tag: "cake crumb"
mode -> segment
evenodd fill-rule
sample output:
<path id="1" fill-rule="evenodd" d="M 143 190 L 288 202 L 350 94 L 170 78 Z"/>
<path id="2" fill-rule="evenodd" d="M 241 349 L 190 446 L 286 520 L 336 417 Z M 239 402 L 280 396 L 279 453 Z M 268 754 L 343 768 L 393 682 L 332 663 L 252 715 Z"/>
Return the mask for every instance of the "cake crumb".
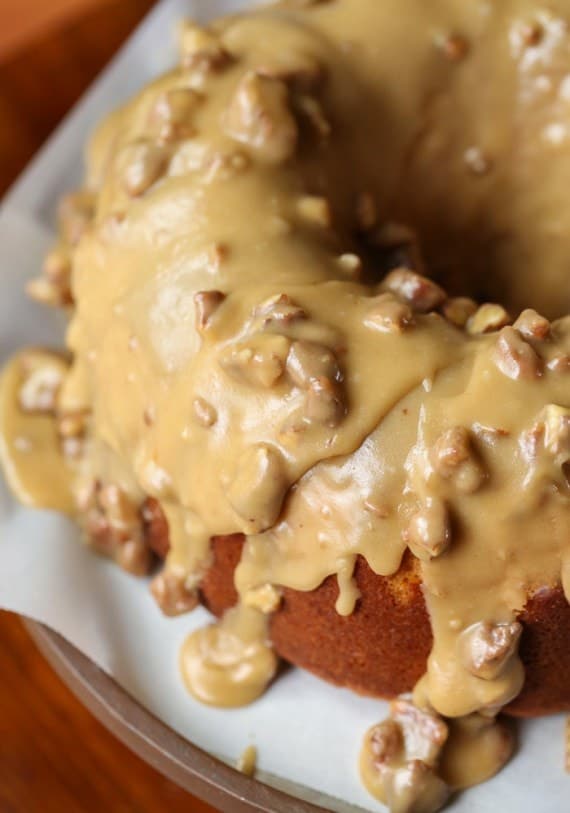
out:
<path id="1" fill-rule="evenodd" d="M 252 745 L 248 745 L 238 759 L 236 765 L 237 770 L 249 777 L 253 777 L 255 773 L 257 765 L 257 748 Z"/>

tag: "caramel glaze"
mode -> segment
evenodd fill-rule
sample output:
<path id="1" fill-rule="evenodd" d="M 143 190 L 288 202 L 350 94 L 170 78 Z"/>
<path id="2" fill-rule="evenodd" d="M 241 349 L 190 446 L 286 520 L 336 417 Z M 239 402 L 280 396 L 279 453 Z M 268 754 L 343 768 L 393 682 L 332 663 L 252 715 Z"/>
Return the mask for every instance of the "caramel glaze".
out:
<path id="1" fill-rule="evenodd" d="M 522 623 L 541 616 L 541 601 L 570 595 L 570 340 L 567 194 L 569 23 L 562 0 L 545 10 L 535 2 L 440 1 L 291 0 L 276 7 L 220 21 L 207 31 L 187 22 L 180 29 L 181 64 L 101 124 L 90 145 L 85 189 L 63 202 L 59 241 L 30 293 L 52 304 L 75 304 L 66 342 L 74 357 L 69 373 L 40 387 L 40 411 L 52 428 L 54 462 L 73 449 L 72 490 L 80 521 L 98 548 L 134 572 L 143 572 L 151 562 L 146 536 L 156 523 L 168 526 L 169 550 L 164 571 L 152 585 L 157 601 L 171 615 L 192 609 L 212 563 L 211 538 L 240 532 L 246 536 L 233 578 L 239 599 L 218 624 L 190 636 L 181 653 L 181 670 L 189 690 L 204 702 L 230 706 L 252 701 L 274 677 L 280 613 L 268 621 L 295 590 L 307 595 L 336 579 L 335 611 L 344 620 L 366 612 L 369 572 L 407 620 L 426 625 L 425 646 L 399 685 L 380 690 L 392 693 L 416 681 L 413 700 L 394 700 L 391 718 L 368 732 L 360 761 L 364 782 L 394 813 L 437 809 L 453 790 L 488 777 L 507 759 L 513 743 L 494 716 L 522 693 L 530 636 L 519 650 Z M 32 486 L 5 425 L 2 452 L 13 488 L 29 502 Z M 7 376 L 2 403 L 18 403 L 28 422 L 38 406 L 22 396 L 34 386 Z M 426 268 L 450 292 L 501 300 L 501 305 L 454 298 L 424 273 Z M 482 773 L 477 766 L 482 747 L 491 753 Z M 161 509 L 149 514 L 149 496 Z"/>

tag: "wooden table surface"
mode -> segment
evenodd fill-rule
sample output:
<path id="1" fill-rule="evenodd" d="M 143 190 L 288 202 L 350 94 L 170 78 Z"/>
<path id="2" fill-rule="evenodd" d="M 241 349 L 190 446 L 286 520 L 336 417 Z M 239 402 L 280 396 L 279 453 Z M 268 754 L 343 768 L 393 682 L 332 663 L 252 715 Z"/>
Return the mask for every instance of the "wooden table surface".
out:
<path id="1" fill-rule="evenodd" d="M 193 798 L 145 764 L 115 739 L 84 709 L 44 661 L 16 616 L 0 612 L 0 813 L 175 813 L 214 813 L 211 807 Z M 0 0 L 0 197 L 46 137 L 152 5 L 153 0 Z"/>

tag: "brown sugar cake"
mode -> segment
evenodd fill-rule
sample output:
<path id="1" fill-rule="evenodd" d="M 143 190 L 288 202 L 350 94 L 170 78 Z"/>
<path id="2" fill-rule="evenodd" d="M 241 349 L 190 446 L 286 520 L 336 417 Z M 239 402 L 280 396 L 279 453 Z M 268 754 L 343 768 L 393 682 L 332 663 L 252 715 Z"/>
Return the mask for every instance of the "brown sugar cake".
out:
<path id="1" fill-rule="evenodd" d="M 61 203 L 59 239 L 29 293 L 45 303 L 68 308 L 67 355 L 24 349 L 4 371 L 0 400 L 0 445 L 7 481 L 25 503 L 74 513 L 89 545 L 138 575 L 159 566 L 151 588 L 163 612 L 177 616 L 204 602 L 220 620 L 186 639 L 179 659 L 188 690 L 204 703 L 230 707 L 255 701 L 276 675 L 278 656 L 358 692 L 393 699 L 389 719 L 372 727 L 364 738 L 360 769 L 366 787 L 395 813 L 438 811 L 454 791 L 489 778 L 508 760 L 514 745 L 499 713 L 532 716 L 570 709 L 570 274 L 570 208 L 566 202 L 570 159 L 570 10 L 565 2 L 457 0 L 292 0 L 200 27 L 189 21 L 180 26 L 180 63 L 100 125 L 89 146 L 84 187 Z"/>

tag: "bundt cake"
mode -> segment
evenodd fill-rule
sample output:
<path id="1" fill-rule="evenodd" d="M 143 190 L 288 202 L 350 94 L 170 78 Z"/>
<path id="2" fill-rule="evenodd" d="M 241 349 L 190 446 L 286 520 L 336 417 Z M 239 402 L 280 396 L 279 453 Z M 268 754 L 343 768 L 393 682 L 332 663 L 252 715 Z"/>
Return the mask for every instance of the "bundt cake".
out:
<path id="1" fill-rule="evenodd" d="M 202 26 L 187 21 L 180 26 L 180 64 L 103 122 L 89 145 L 85 186 L 61 203 L 59 238 L 29 292 L 40 301 L 69 309 L 68 355 L 24 349 L 3 375 L 0 408 L 1 449 L 7 480 L 23 502 L 74 513 L 89 544 L 137 575 L 158 567 L 151 588 L 165 614 L 180 615 L 202 602 L 221 620 L 187 638 L 180 655 L 181 677 L 202 702 L 229 707 L 253 701 L 277 674 L 278 656 L 359 693 L 393 699 L 390 719 L 370 728 L 361 751 L 361 774 L 368 789 L 397 813 L 439 810 L 452 792 L 495 774 L 512 752 L 512 737 L 497 714 L 532 716 L 570 709 L 570 223 L 566 171 L 570 166 L 570 10 L 565 2 L 462 0 L 291 0 Z"/>

